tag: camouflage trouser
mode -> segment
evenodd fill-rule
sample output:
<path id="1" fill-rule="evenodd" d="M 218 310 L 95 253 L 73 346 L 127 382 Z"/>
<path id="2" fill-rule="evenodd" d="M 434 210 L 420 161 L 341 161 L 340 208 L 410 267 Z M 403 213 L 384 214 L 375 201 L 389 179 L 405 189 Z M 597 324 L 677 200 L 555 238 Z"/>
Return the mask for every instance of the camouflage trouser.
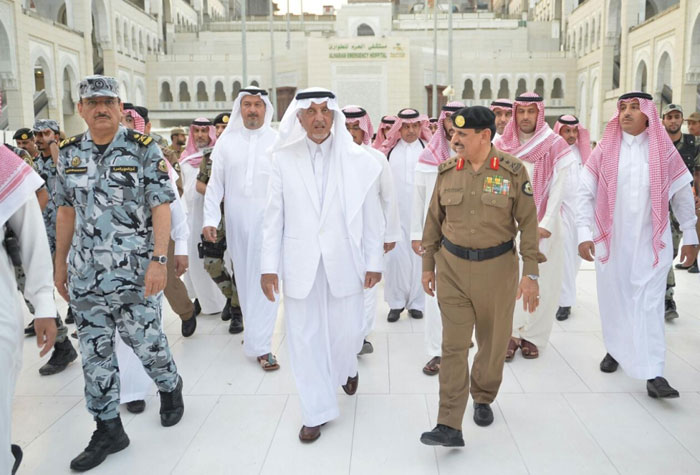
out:
<path id="1" fill-rule="evenodd" d="M 162 329 L 161 310 L 162 295 L 144 298 L 144 287 L 137 287 L 105 293 L 100 292 L 97 288 L 91 291 L 75 291 L 71 288 L 71 305 L 77 325 L 85 384 L 85 395 L 88 411 L 96 418 L 104 420 L 112 419 L 118 416 L 120 385 L 118 364 L 114 349 L 115 330 L 119 332 L 122 339 L 140 359 L 146 371 L 161 391 L 170 392 L 174 390 L 178 381 L 178 373 L 165 334 Z"/>
<path id="2" fill-rule="evenodd" d="M 669 214 L 669 224 L 671 228 L 673 247 L 673 255 L 674 259 L 677 257 L 681 240 L 683 235 L 679 223 L 671 211 Z M 667 277 L 666 296 L 664 297 L 668 300 L 673 298 L 675 283 L 674 264 L 672 264 Z"/>
<path id="3" fill-rule="evenodd" d="M 57 330 L 56 343 L 63 343 L 66 339 L 68 335 L 68 328 L 57 313 L 56 320 Z M 22 266 L 14 266 L 15 277 L 17 282 L 18 289 L 20 293 L 24 294 L 26 282 L 26 276 L 23 270 Z M 25 302 L 31 314 L 34 316 L 35 310 L 31 302 L 25 299 Z"/>
<path id="4" fill-rule="evenodd" d="M 223 258 L 215 257 L 209 257 L 205 255 L 203 259 L 203 264 L 205 269 L 212 279 L 217 285 L 222 293 L 226 298 L 231 300 L 231 305 L 235 307 L 240 306 L 234 279 L 232 275 L 226 270 Z M 225 222 L 222 214 L 222 218 L 217 229 L 217 244 L 225 241 Z"/>

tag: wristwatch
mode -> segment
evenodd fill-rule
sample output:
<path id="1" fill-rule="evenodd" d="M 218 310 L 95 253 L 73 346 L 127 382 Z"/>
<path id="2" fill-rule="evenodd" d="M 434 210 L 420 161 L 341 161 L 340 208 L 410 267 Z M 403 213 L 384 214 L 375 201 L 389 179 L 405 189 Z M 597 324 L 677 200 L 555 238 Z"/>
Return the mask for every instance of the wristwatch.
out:
<path id="1" fill-rule="evenodd" d="M 168 259 L 166 258 L 168 257 L 163 255 L 159 256 L 155 256 L 155 255 L 151 257 L 151 261 L 157 262 L 164 265 L 167 264 Z"/>
<path id="2" fill-rule="evenodd" d="M 537 281 L 539 277 L 538 275 L 527 275 L 528 278 L 534 281 Z"/>

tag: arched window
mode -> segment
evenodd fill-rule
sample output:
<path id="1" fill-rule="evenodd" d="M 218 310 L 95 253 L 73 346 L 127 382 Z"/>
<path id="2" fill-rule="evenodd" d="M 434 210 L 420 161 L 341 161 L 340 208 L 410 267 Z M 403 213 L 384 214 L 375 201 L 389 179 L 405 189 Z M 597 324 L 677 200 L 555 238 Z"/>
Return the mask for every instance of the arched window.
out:
<path id="1" fill-rule="evenodd" d="M 554 99 L 561 99 L 564 97 L 564 93 L 562 85 L 562 80 L 559 78 L 555 78 L 553 83 L 553 87 L 551 93 L 551 98 Z"/>
<path id="2" fill-rule="evenodd" d="M 521 95 L 527 92 L 527 86 L 526 79 L 524 78 L 520 78 L 517 83 L 516 96 L 516 97 Z"/>
<path id="3" fill-rule="evenodd" d="M 656 92 L 660 94 L 661 98 L 661 107 L 666 105 L 672 103 L 673 99 L 672 78 L 672 63 L 671 58 L 668 52 L 664 52 L 661 56 L 657 68 L 657 83 Z"/>
<path id="4" fill-rule="evenodd" d="M 171 91 L 170 84 L 167 82 L 163 82 L 161 85 L 160 98 L 160 102 L 172 102 L 173 100 L 173 96 Z"/>
<path id="5" fill-rule="evenodd" d="M 223 83 L 220 81 L 215 82 L 214 100 L 218 102 L 222 102 L 226 101 L 224 88 L 223 87 Z"/>
<path id="6" fill-rule="evenodd" d="M 178 98 L 179 102 L 190 102 L 191 98 L 190 94 L 188 90 L 188 86 L 186 82 L 182 81 L 179 85 L 179 91 Z"/>
<path id="7" fill-rule="evenodd" d="M 647 92 L 647 76 L 648 78 L 646 62 L 642 60 L 638 65 L 636 72 L 635 79 L 635 90 L 641 91 L 643 92 Z"/>
<path id="8" fill-rule="evenodd" d="M 197 85 L 197 91 L 196 95 L 198 103 L 199 102 L 208 102 L 208 94 L 206 90 L 206 86 L 204 82 L 200 81 Z"/>
<path id="9" fill-rule="evenodd" d="M 118 18 L 115 22 L 115 33 L 117 50 L 121 52 L 122 46 L 122 40 L 120 24 L 120 20 Z"/>
<path id="10" fill-rule="evenodd" d="M 508 80 L 504 78 L 500 82 L 500 86 L 498 91 L 497 96 L 500 99 L 506 99 L 510 98 L 510 93 Z"/>
<path id="11" fill-rule="evenodd" d="M 541 97 L 545 98 L 544 91 L 544 80 L 541 78 L 536 79 L 535 92 L 536 93 Z"/>
<path id="12" fill-rule="evenodd" d="M 492 97 L 491 84 L 489 79 L 485 79 L 482 81 L 482 85 L 480 93 L 480 99 L 491 99 Z"/>
<path id="13" fill-rule="evenodd" d="M 473 81 L 470 79 L 466 79 L 464 83 L 464 87 L 462 95 L 462 99 L 474 99 L 475 95 L 473 84 Z"/>
<path id="14" fill-rule="evenodd" d="M 252 82 L 251 80 L 251 86 L 258 87 L 259 87 L 259 84 L 257 80 L 253 80 Z"/>
<path id="15" fill-rule="evenodd" d="M 233 82 L 232 89 L 232 100 L 235 100 L 239 93 L 241 88 L 241 83 L 237 80 Z"/>
<path id="16" fill-rule="evenodd" d="M 368 25 L 365 23 L 361 23 L 357 28 L 357 36 L 375 36 L 374 30 Z"/>

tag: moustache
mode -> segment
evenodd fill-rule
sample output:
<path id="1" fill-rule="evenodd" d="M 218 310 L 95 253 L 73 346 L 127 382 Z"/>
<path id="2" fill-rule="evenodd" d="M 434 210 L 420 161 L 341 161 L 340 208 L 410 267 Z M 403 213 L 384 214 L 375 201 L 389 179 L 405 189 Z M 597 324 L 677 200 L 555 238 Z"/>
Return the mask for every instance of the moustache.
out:
<path id="1" fill-rule="evenodd" d="M 108 119 L 111 117 L 107 114 L 98 114 L 95 117 L 95 119 L 105 118 Z"/>

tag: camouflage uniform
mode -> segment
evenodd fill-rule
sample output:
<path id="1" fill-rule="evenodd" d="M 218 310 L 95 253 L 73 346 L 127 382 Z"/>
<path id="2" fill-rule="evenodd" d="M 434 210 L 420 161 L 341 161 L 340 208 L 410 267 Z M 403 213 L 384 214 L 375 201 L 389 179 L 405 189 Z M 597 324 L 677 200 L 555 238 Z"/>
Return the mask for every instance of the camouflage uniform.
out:
<path id="1" fill-rule="evenodd" d="M 174 192 L 169 182 L 167 167 L 159 149 L 151 138 L 120 126 L 112 142 L 102 154 L 87 133 L 61 142 L 55 203 L 75 209 L 75 226 L 68 266 L 68 285 L 82 353 L 87 407 L 96 419 L 109 420 L 118 417 L 119 391 L 119 373 L 114 348 L 114 332 L 119 331 L 121 337 L 141 360 L 146 371 L 163 393 L 175 390 L 179 376 L 161 323 L 161 295 L 144 298 L 146 272 L 154 246 L 151 208 L 175 200 Z"/>
<path id="2" fill-rule="evenodd" d="M 49 196 L 47 205 L 43 212 L 44 223 L 46 227 L 50 250 L 52 255 L 55 254 L 56 238 L 56 224 L 57 208 L 55 200 L 55 193 L 57 178 L 56 166 L 51 156 L 43 157 L 40 153 L 34 161 L 37 167 L 39 175 L 45 181 Z"/>
<path id="3" fill-rule="evenodd" d="M 231 300 L 231 306 L 236 308 L 240 306 L 234 278 L 228 272 L 225 267 L 223 257 L 210 257 L 205 255 L 203 259 L 205 269 L 217 285 L 225 297 Z M 212 163 L 211 156 L 211 148 L 203 154 L 203 159 L 200 164 L 197 180 L 207 185 L 211 174 Z M 222 217 L 217 229 L 217 239 L 216 244 L 226 249 L 225 223 L 222 203 Z"/>

